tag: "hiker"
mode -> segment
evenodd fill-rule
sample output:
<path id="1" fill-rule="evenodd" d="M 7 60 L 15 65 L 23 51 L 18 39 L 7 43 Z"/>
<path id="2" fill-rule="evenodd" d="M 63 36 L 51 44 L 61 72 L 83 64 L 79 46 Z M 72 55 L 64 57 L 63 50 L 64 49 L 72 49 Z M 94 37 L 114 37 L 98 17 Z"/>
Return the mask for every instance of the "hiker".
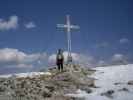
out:
<path id="1" fill-rule="evenodd" d="M 63 71 L 63 67 L 64 59 L 63 53 L 61 49 L 59 49 L 56 57 L 56 63 L 58 67 L 58 69 L 59 71 Z"/>

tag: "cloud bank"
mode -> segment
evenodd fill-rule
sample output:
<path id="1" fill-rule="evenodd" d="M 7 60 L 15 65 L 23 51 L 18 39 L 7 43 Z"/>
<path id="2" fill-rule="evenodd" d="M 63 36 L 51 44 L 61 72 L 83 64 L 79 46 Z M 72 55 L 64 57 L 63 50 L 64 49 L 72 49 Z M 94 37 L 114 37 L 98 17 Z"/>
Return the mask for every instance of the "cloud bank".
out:
<path id="1" fill-rule="evenodd" d="M 121 54 L 118 53 L 117 55 L 117 53 L 113 55 L 111 60 L 113 61 L 110 63 L 115 64 L 127 64 L 128 63 L 128 59 L 125 55 Z"/>
<path id="2" fill-rule="evenodd" d="M 56 63 L 56 54 L 48 55 L 44 52 L 42 53 L 36 53 L 28 54 L 18 50 L 19 49 L 7 48 L 2 48 L 4 49 L 0 49 L 0 65 L 3 66 L 13 66 L 22 68 L 25 67 L 37 67 L 38 65 L 42 65 L 46 63 L 46 62 L 51 65 L 55 65 Z M 103 66 L 111 64 L 124 64 L 128 62 L 127 57 L 121 54 L 116 54 L 112 55 L 112 56 L 108 61 L 100 60 L 97 61 L 93 56 L 90 56 L 82 54 L 76 53 L 72 53 L 73 61 L 74 63 L 81 64 L 85 65 L 89 67 L 99 66 Z M 67 58 L 68 52 L 66 51 L 62 54 L 64 55 L 65 63 L 67 62 Z M 37 66 L 34 66 L 35 65 Z"/>
<path id="3" fill-rule="evenodd" d="M 39 53 L 27 54 L 23 52 L 18 50 L 19 49 L 5 48 L 4 49 L 0 49 L 0 65 L 3 67 L 12 67 L 21 68 L 28 67 L 26 68 L 32 67 L 36 67 L 33 65 L 37 65 L 38 62 L 38 65 L 42 63 L 40 62 L 44 62 L 46 59 L 46 55 L 47 57 L 46 53 Z"/>
<path id="4" fill-rule="evenodd" d="M 20 70 L 16 72 L 22 71 L 23 69 L 27 69 L 31 71 L 34 71 L 43 69 L 49 67 L 47 66 L 51 66 L 51 67 L 56 64 L 56 54 L 53 54 L 49 55 L 45 52 L 39 53 L 33 53 L 29 54 L 24 52 L 17 49 L 9 48 L 2 48 L 4 49 L 0 49 L 0 74 L 3 68 L 4 69 L 9 69 L 18 70 L 18 69 Z M 113 55 L 108 59 L 100 60 L 102 59 L 96 59 L 95 57 L 83 54 L 77 53 L 72 53 L 73 61 L 74 63 L 84 65 L 82 66 L 89 67 L 96 67 L 100 66 L 101 67 L 106 66 L 113 65 L 128 64 L 128 57 L 122 54 L 117 53 Z M 67 62 L 67 58 L 68 52 L 66 51 L 62 54 L 64 55 L 65 63 Z"/>
<path id="5" fill-rule="evenodd" d="M 94 58 L 91 56 L 87 56 L 83 54 L 76 53 L 72 53 L 73 62 L 79 64 L 86 65 L 84 66 L 92 67 L 94 62 Z M 50 64 L 55 64 L 56 62 L 56 54 L 53 54 L 49 56 L 48 61 Z M 68 53 L 66 50 L 65 52 L 63 52 L 65 64 L 67 61 L 67 57 Z"/>

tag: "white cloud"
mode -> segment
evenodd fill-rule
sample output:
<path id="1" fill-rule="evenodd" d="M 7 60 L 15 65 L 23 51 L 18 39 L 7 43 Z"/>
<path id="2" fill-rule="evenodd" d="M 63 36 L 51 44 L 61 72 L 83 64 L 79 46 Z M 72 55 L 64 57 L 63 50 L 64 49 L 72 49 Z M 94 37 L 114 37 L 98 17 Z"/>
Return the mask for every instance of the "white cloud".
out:
<path id="1" fill-rule="evenodd" d="M 30 67 L 35 66 L 33 65 L 37 63 L 38 65 L 38 61 L 40 62 L 44 62 L 46 60 L 47 56 L 47 54 L 45 53 L 39 53 L 27 54 L 23 52 L 18 50 L 19 49 L 6 48 L 2 48 L 4 49 L 0 49 L 0 65 L 3 66 L 15 66 L 19 68 L 28 67 Z"/>
<path id="2" fill-rule="evenodd" d="M 93 57 L 84 55 L 83 54 L 73 53 L 72 52 L 72 57 L 74 62 L 80 64 L 85 65 L 89 67 L 91 67 L 92 66 L 94 61 Z M 56 64 L 56 54 L 51 54 L 53 55 L 49 56 L 48 60 L 50 64 Z M 68 52 L 66 51 L 64 52 L 63 53 L 65 62 L 67 62 L 67 60 Z"/>
<path id="3" fill-rule="evenodd" d="M 129 42 L 129 39 L 125 38 L 122 38 L 118 41 L 122 44 L 124 44 Z"/>
<path id="4" fill-rule="evenodd" d="M 24 60 L 24 59 L 26 56 L 27 55 L 22 52 L 20 52 L 16 49 L 4 48 L 5 49 L 0 49 L 0 62 L 13 62 L 11 61 L 19 62 L 23 60 Z"/>
<path id="5" fill-rule="evenodd" d="M 34 22 L 30 22 L 24 25 L 27 29 L 31 29 L 36 27 L 36 24 Z"/>
<path id="6" fill-rule="evenodd" d="M 117 65 L 128 64 L 129 62 L 129 57 L 126 55 L 118 53 L 115 54 L 110 57 L 110 58 L 102 60 L 98 60 L 97 63 L 96 67 L 97 65 L 99 67 L 100 65 L 100 67 L 113 65 Z"/>
<path id="7" fill-rule="evenodd" d="M 55 64 L 56 62 L 56 54 L 51 54 L 53 55 L 49 56 L 48 61 L 50 64 Z"/>
<path id="8" fill-rule="evenodd" d="M 123 60 L 124 56 L 125 55 L 119 54 L 114 54 L 112 58 L 113 61 L 118 61 Z"/>
<path id="9" fill-rule="evenodd" d="M 9 20 L 0 19 L 0 31 L 8 30 L 12 29 L 16 29 L 18 26 L 18 17 L 16 16 L 10 16 Z"/>
<path id="10" fill-rule="evenodd" d="M 127 57 L 122 54 L 114 54 L 112 57 L 112 64 L 126 64 L 127 62 Z"/>
<path id="11" fill-rule="evenodd" d="M 107 62 L 103 60 L 99 60 L 97 64 L 97 66 L 103 67 L 104 66 L 108 66 Z"/>

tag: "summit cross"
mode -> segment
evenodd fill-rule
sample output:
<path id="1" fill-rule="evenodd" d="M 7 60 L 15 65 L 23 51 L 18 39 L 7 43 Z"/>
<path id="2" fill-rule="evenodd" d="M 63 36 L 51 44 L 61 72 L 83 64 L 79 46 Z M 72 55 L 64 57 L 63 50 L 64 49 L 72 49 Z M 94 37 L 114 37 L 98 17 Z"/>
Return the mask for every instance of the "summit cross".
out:
<path id="1" fill-rule="evenodd" d="M 76 25 L 71 25 L 70 17 L 68 14 L 66 17 L 66 24 L 57 24 L 58 29 L 59 28 L 63 28 L 66 29 L 67 33 L 67 37 L 68 47 L 68 51 L 67 62 L 70 63 L 72 62 L 72 58 L 71 49 L 71 30 L 74 29 L 79 29 L 80 27 Z"/>

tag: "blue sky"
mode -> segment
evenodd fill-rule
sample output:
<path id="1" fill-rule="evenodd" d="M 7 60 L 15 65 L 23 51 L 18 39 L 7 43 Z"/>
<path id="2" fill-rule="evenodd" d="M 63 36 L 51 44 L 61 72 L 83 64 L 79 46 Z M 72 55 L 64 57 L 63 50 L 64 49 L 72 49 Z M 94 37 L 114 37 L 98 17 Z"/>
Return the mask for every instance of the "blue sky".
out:
<path id="1" fill-rule="evenodd" d="M 5 74 L 5 73 L 20 72 L 30 71 L 37 70 L 43 68 L 43 63 L 46 67 L 49 57 L 56 53 L 58 48 L 63 48 L 65 52 L 67 49 L 66 33 L 61 30 L 56 28 L 56 24 L 61 23 L 65 23 L 65 17 L 67 14 L 71 15 L 71 19 L 72 23 L 80 26 L 80 30 L 72 32 L 72 52 L 78 54 L 76 55 L 81 55 L 88 59 L 93 58 L 93 63 L 108 64 L 114 64 L 114 59 L 120 62 L 132 63 L 133 59 L 132 55 L 133 48 L 132 44 L 133 40 L 133 27 L 132 29 L 133 23 L 133 1 L 131 0 L 55 0 L 18 0 L 1 0 L 0 3 L 0 51 L 0 73 Z M 9 52 L 12 52 L 13 54 L 17 53 L 16 55 L 23 53 L 29 57 L 28 59 L 34 59 L 30 55 L 34 55 L 38 57 L 32 61 L 28 62 L 28 66 L 35 66 L 31 68 L 22 66 L 27 66 L 27 63 L 21 63 L 22 68 L 15 68 L 20 65 L 14 61 L 13 57 L 9 57 L 10 60 L 5 57 L 5 54 L 10 54 L 7 56 L 13 56 Z M 39 56 L 45 53 L 48 57 L 41 57 Z M 39 66 L 36 62 L 43 62 L 40 68 L 40 63 Z M 16 67 L 10 67 L 9 68 L 10 64 Z M 4 54 L 5 59 L 2 59 Z M 91 60 L 84 60 L 89 62 Z M 2 64 L 4 60 L 4 65 Z"/>

